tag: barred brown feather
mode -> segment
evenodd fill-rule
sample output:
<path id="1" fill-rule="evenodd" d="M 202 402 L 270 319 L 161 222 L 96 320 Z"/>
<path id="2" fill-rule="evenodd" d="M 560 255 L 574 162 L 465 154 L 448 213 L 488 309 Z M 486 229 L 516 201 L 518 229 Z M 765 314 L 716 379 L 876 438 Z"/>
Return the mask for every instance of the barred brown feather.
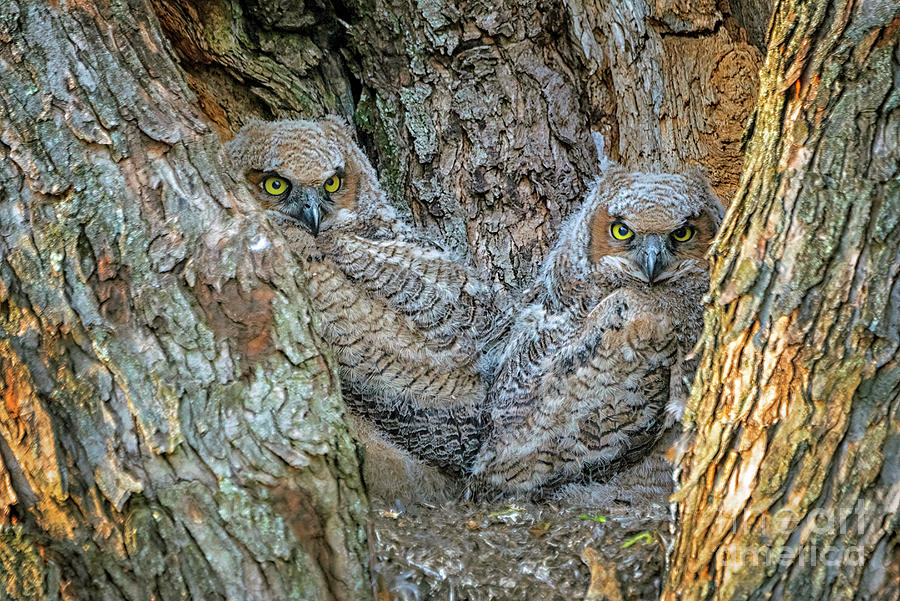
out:
<path id="1" fill-rule="evenodd" d="M 724 211 L 702 174 L 684 175 L 630 173 L 617 166 L 610 166 L 593 185 L 581 210 L 564 225 L 560 238 L 548 256 L 534 285 L 523 295 L 494 364 L 496 373 L 488 395 L 491 432 L 475 464 L 473 487 L 543 497 L 566 484 L 619 477 L 648 453 L 679 413 L 685 394 L 683 380 L 693 372 L 688 356 L 702 329 L 702 297 L 709 285 L 705 252 Z M 654 478 L 671 480 L 668 473 L 656 473 Z M 623 225 L 618 239 L 612 228 Z M 645 461 L 639 477 L 647 478 Z"/>
<path id="2" fill-rule="evenodd" d="M 369 452 L 365 470 L 370 487 L 388 486 L 378 474 L 415 474 L 415 478 L 431 478 L 437 468 L 458 476 L 468 472 L 483 435 L 482 412 L 486 388 L 479 366 L 492 316 L 505 310 L 502 293 L 484 282 L 472 268 L 411 228 L 388 202 L 365 155 L 355 143 L 347 126 L 336 117 L 319 121 L 251 122 L 227 145 L 233 163 L 245 172 L 259 199 L 286 234 L 305 269 L 309 293 L 319 316 L 321 334 L 332 346 L 340 366 L 342 384 L 349 407 L 359 417 L 360 432 Z M 323 215 L 314 238 L 297 219 L 309 205 L 292 204 L 297 189 L 323 200 Z M 427 489 L 446 491 L 449 481 L 443 474 L 428 484 L 411 479 L 405 487 L 392 482 L 384 491 L 391 495 L 402 489 L 410 498 Z M 291 182 L 292 192 L 278 201 L 259 184 L 272 173 Z M 338 190 L 324 195 L 322 185 L 337 174 L 342 180 Z"/>

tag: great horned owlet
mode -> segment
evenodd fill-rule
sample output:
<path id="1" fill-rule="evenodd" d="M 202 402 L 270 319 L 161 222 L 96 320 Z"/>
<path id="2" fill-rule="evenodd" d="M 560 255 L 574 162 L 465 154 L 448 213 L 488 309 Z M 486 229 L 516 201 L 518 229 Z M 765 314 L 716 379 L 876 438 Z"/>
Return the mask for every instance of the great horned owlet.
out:
<path id="1" fill-rule="evenodd" d="M 476 481 L 507 493 L 527 493 L 537 497 L 566 483 L 607 479 L 646 454 L 683 406 L 686 379 L 694 372 L 687 359 L 702 329 L 702 298 L 708 288 L 706 251 L 723 217 L 723 208 L 700 173 L 683 175 L 631 173 L 613 164 L 593 184 L 581 209 L 564 225 L 559 240 L 549 254 L 534 285 L 523 295 L 505 345 L 498 357 L 496 377 L 487 396 L 493 430 L 474 467 Z"/>
<path id="2" fill-rule="evenodd" d="M 362 423 L 360 429 L 371 455 L 365 462 L 370 486 L 390 487 L 390 480 L 406 467 L 411 481 L 436 468 L 457 476 L 467 472 L 480 445 L 482 410 L 486 389 L 478 369 L 481 350 L 500 296 L 466 265 L 419 234 L 398 215 L 380 187 L 373 168 L 342 120 L 331 117 L 318 121 L 251 122 L 227 146 L 233 164 L 243 171 L 259 201 L 282 226 L 306 266 L 310 296 L 320 316 L 323 337 L 330 342 L 339 361 L 345 398 L 356 415 L 375 424 Z M 406 450 L 427 463 L 403 466 L 396 460 Z"/>

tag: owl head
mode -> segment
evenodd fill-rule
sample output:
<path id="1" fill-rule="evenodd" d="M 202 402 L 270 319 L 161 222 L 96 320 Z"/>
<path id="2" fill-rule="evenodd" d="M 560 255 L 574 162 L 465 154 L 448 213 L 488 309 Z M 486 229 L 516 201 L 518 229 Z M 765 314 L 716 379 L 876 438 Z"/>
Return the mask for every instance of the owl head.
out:
<path id="1" fill-rule="evenodd" d="M 299 120 L 253 121 L 244 126 L 226 146 L 233 165 L 242 172 L 263 207 L 299 222 L 314 235 L 346 220 L 357 220 L 366 213 L 389 210 L 371 164 L 356 144 L 346 123 L 338 117 L 330 116 L 318 121 Z"/>
<path id="2" fill-rule="evenodd" d="M 711 190 L 705 175 L 699 169 L 681 174 L 658 174 L 629 172 L 617 165 L 610 165 L 591 187 L 581 208 L 563 228 L 563 235 L 545 264 L 545 281 L 554 281 L 562 277 L 590 279 L 598 277 L 617 286 L 660 287 L 672 284 L 690 274 L 706 274 L 708 269 L 706 253 L 724 215 L 724 208 Z"/>

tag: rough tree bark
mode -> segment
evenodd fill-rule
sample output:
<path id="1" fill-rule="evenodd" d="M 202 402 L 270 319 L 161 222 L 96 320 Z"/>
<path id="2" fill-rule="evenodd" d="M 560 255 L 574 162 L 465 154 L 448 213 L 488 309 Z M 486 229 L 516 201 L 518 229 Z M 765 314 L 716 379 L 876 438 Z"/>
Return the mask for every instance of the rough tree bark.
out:
<path id="1" fill-rule="evenodd" d="M 724 199 L 738 184 L 743 125 L 752 110 L 760 55 L 741 27 L 759 27 L 760 15 L 745 8 L 767 0 L 726 1 L 636 0 L 626 9 L 608 0 L 553 2 L 405 1 L 299 3 L 292 0 L 24 0 L 0 3 L 0 216 L 1 230 L 0 345 L 5 403 L 0 409 L 0 559 L 6 571 L 5 594 L 13 598 L 364 598 L 364 503 L 352 441 L 344 428 L 332 361 L 312 332 L 300 272 L 238 186 L 221 171 L 220 143 L 251 117 L 306 117 L 339 112 L 356 124 L 395 201 L 423 226 L 514 287 L 527 281 L 596 169 L 595 132 L 609 155 L 631 168 L 674 169 L 693 163 L 705 164 Z"/>
<path id="2" fill-rule="evenodd" d="M 375 132 L 389 179 L 404 197 L 414 199 L 413 215 L 439 237 L 466 240 L 476 259 L 506 283 L 517 284 L 531 276 L 563 219 L 575 208 L 598 163 L 590 132 L 601 135 L 606 154 L 633 169 L 678 170 L 689 164 L 705 164 L 721 194 L 729 196 L 737 181 L 741 134 L 752 108 L 760 56 L 743 38 L 736 24 L 710 2 L 650 2 L 570 1 L 561 3 L 515 0 L 499 3 L 410 3 L 399 0 L 381 0 L 366 10 L 350 37 L 361 63 L 360 78 L 364 86 L 361 111 Z"/>
<path id="3" fill-rule="evenodd" d="M 353 441 L 345 427 L 334 363 L 313 331 L 301 274 L 278 234 L 269 229 L 249 201 L 249 195 L 222 173 L 220 138 L 199 116 L 149 3 L 143 0 L 67 4 L 25 0 L 0 4 L 0 361 L 3 401 L 0 413 L 0 599 L 208 599 L 363 599 L 371 595 L 366 570 L 365 522 L 367 509 Z"/>
<path id="4" fill-rule="evenodd" d="M 775 16 L 752 139 L 740 188 L 715 248 L 710 309 L 707 314 L 704 352 L 689 414 L 698 435 L 685 456 L 680 505 L 681 519 L 665 599 L 900 599 L 900 270 L 900 8 L 895 1 L 866 2 L 780 2 Z"/>
<path id="5" fill-rule="evenodd" d="M 386 0 L 301 6 L 286 0 L 205 1 L 153 0 L 163 26 L 178 52 L 202 108 L 226 138 L 250 117 L 314 116 L 337 111 L 358 124 L 392 199 L 433 235 L 469 255 L 509 286 L 520 285 L 533 274 L 563 219 L 575 208 L 597 165 L 592 131 L 602 135 L 606 154 L 634 169 L 679 169 L 688 163 L 705 165 L 724 200 L 736 189 L 742 156 L 741 137 L 754 103 L 761 56 L 731 14 L 727 2 L 636 1 L 627 6 L 606 0 L 533 3 L 529 0 L 442 2 L 438 0 Z"/>

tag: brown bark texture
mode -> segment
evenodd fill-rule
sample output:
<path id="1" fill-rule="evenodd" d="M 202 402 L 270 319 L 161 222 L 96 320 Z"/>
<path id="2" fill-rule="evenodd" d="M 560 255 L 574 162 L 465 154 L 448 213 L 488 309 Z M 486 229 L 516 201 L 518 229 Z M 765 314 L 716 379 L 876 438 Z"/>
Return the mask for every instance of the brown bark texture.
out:
<path id="1" fill-rule="evenodd" d="M 366 569 L 366 506 L 354 443 L 345 425 L 334 363 L 314 331 L 302 276 L 279 234 L 268 227 L 244 190 L 223 173 L 220 136 L 202 119 L 149 3 L 142 0 L 66 3 L 25 0 L 0 4 L 0 388 L 0 599 L 132 600 L 217 599 L 364 599 L 371 596 Z"/>
<path id="2" fill-rule="evenodd" d="M 526 283 L 597 169 L 597 147 L 632 169 L 679 169 L 688 164 L 705 164 L 719 193 L 727 199 L 738 183 L 744 125 L 753 108 L 761 55 L 746 34 L 743 14 L 723 1 L 637 0 L 627 5 L 609 0 L 462 2 L 378 0 L 374 3 L 276 0 L 21 0 L 0 2 L 0 342 L 4 403 L 0 408 L 0 557 L 4 572 L 0 594 L 10 598 L 117 599 L 362 599 L 367 597 L 364 523 L 366 509 L 353 442 L 344 425 L 333 361 L 316 336 L 298 265 L 222 163 L 221 144 L 249 119 L 343 114 L 356 127 L 394 202 L 422 227 L 514 288 Z"/>
<path id="3" fill-rule="evenodd" d="M 538 2 L 522 0 L 452 2 L 393 0 L 303 6 L 290 1 L 152 0 L 201 106 L 225 138 L 249 118 L 316 116 L 335 111 L 356 123 L 392 200 L 437 239 L 467 255 L 502 282 L 513 287 L 527 282 L 598 168 L 595 138 L 599 136 L 606 155 L 635 170 L 677 170 L 696 163 L 707 167 L 717 190 L 726 201 L 736 188 L 740 172 L 743 128 L 753 110 L 761 55 L 724 2 L 663 0 L 622 3 L 605 0 Z"/>
<path id="4" fill-rule="evenodd" d="M 697 434 L 684 459 L 680 500 L 681 525 L 674 551 L 664 599 L 900 599 L 900 194 L 900 5 L 892 1 L 806 3 L 784 0 L 778 3 L 761 82 L 760 101 L 740 187 L 715 247 L 703 354 L 687 419 Z"/>

